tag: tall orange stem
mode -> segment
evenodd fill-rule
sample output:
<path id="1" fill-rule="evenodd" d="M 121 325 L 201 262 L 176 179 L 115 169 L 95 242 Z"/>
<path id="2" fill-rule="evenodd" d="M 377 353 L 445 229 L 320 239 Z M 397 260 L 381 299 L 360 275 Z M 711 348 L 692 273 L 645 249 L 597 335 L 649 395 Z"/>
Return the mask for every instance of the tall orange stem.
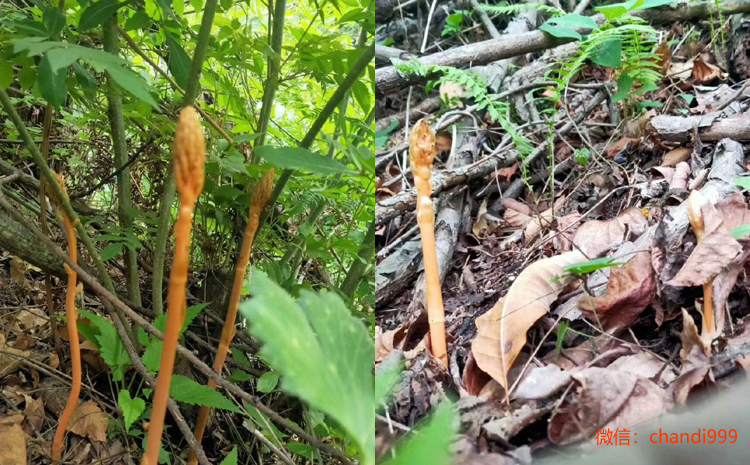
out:
<path id="1" fill-rule="evenodd" d="M 185 317 L 187 276 L 188 272 L 191 225 L 195 202 L 202 191 L 204 182 L 205 144 L 202 128 L 198 115 L 193 107 L 186 107 L 181 111 L 176 130 L 173 150 L 175 179 L 180 196 L 180 207 L 178 219 L 174 227 L 175 249 L 169 283 L 167 320 L 159 369 L 155 391 L 146 451 L 140 465 L 157 465 L 172 377 L 179 335 Z"/>
<path id="2" fill-rule="evenodd" d="M 431 346 L 433 355 L 448 365 L 445 325 L 445 319 L 435 242 L 434 225 L 435 210 L 431 199 L 432 189 L 430 177 L 432 164 L 436 154 L 436 141 L 435 134 L 424 119 L 417 122 L 411 131 L 410 140 L 410 165 L 417 193 L 417 219 L 420 230 L 424 264 L 424 271 L 426 287 L 426 301 L 430 331 Z"/>
<path id="3" fill-rule="evenodd" d="M 59 419 L 58 425 L 52 447 L 52 458 L 54 463 L 60 462 L 62 456 L 63 442 L 66 429 L 74 411 L 80 394 L 82 375 L 79 339 L 77 328 L 77 311 L 75 306 L 76 286 L 77 274 L 68 265 L 64 264 L 68 279 L 65 304 L 67 324 L 70 345 L 72 372 L 72 385 L 67 404 Z M 63 209 L 59 208 L 67 238 L 70 258 L 73 262 L 77 262 L 77 239 L 74 226 Z M 56 174 L 61 188 L 65 192 L 64 182 L 60 176 Z M 53 199 L 59 204 L 58 199 Z"/>
<path id="4" fill-rule="evenodd" d="M 247 223 L 240 254 L 236 266 L 234 280 L 230 298 L 229 305 L 213 367 L 217 373 L 221 373 L 232 340 L 236 332 L 235 322 L 247 267 L 251 254 L 252 247 L 258 228 L 261 214 L 267 202 L 273 187 L 274 170 L 270 169 L 263 177 L 255 189 L 252 197 L 248 223 Z M 210 409 L 204 405 L 200 410 L 194 433 L 197 442 L 201 443 L 207 422 Z M 197 465 L 197 458 L 192 450 L 189 459 L 189 465 Z M 216 382 L 211 378 L 207 384 L 210 389 L 216 389 Z"/>

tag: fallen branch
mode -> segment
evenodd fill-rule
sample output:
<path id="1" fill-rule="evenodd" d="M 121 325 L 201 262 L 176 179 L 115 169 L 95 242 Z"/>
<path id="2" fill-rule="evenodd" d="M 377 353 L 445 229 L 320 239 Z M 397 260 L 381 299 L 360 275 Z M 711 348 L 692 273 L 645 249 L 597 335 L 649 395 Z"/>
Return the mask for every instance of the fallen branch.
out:
<path id="1" fill-rule="evenodd" d="M 711 113 L 706 115 L 685 117 L 681 116 L 659 115 L 652 118 L 650 124 L 659 136 L 664 140 L 680 142 L 688 142 L 697 129 L 700 141 L 707 141 L 714 142 L 727 138 L 737 141 L 750 140 L 750 114 L 738 114 L 721 119 L 721 113 Z"/>
<path id="2" fill-rule="evenodd" d="M 496 61 L 543 50 L 567 43 L 574 40 L 556 38 L 539 31 L 535 31 L 524 34 L 485 41 L 454 48 L 427 56 L 419 60 L 426 66 L 436 65 L 458 67 L 482 65 Z M 724 15 L 729 15 L 750 12 L 750 0 L 721 1 L 717 6 L 712 2 L 705 2 L 689 4 L 676 3 L 674 7 L 668 6 L 658 9 L 636 11 L 631 14 L 653 23 L 663 23 L 679 21 L 688 21 L 708 17 L 709 13 L 718 16 L 719 12 Z M 402 76 L 393 65 L 375 70 L 376 94 L 386 94 L 398 91 L 408 85 L 423 81 L 427 78 L 414 75 Z M 591 17 L 600 25 L 606 21 L 603 15 L 598 14 Z M 576 29 L 581 33 L 589 33 L 589 29 Z"/>

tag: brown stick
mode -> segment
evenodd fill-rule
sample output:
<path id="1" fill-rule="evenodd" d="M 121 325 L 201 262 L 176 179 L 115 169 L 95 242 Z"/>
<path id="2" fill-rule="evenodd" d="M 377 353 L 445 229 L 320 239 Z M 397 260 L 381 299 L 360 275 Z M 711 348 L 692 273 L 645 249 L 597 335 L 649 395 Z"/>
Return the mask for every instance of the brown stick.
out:
<path id="1" fill-rule="evenodd" d="M 249 216 L 241 249 L 236 266 L 234 280 L 230 298 L 229 305 L 213 367 L 214 371 L 221 374 L 230 345 L 236 332 L 235 322 L 245 276 L 251 253 L 253 243 L 259 224 L 260 216 L 266 204 L 273 187 L 274 170 L 270 169 L 263 177 L 256 187 L 252 198 Z M 200 410 L 195 429 L 195 437 L 197 441 L 201 442 L 207 422 L 210 408 L 202 406 Z M 191 453 L 188 463 L 192 465 L 197 464 L 197 458 Z M 216 381 L 209 380 L 208 385 L 209 389 L 216 389 Z"/>

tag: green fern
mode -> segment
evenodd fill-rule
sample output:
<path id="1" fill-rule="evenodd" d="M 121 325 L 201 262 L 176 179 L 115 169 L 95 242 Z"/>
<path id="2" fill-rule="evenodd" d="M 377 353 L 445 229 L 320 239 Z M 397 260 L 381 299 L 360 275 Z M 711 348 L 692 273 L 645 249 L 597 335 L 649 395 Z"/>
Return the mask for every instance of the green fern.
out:
<path id="1" fill-rule="evenodd" d="M 490 13 L 495 14 L 515 15 L 520 13 L 525 8 L 535 8 L 540 12 L 545 13 L 553 17 L 565 15 L 565 11 L 555 7 L 538 3 L 519 3 L 521 4 L 509 5 L 489 5 L 481 4 L 479 5 L 480 9 L 484 10 Z"/>
<path id="2" fill-rule="evenodd" d="M 406 74 L 414 74 L 424 77 L 435 74 L 440 74 L 439 80 L 428 83 L 426 91 L 445 82 L 457 83 L 467 90 L 465 96 L 473 99 L 476 103 L 479 111 L 486 110 L 491 119 L 499 124 L 512 139 L 516 148 L 521 155 L 526 155 L 532 151 L 533 147 L 530 141 L 514 127 L 510 120 L 510 106 L 505 102 L 496 100 L 487 92 L 485 84 L 476 73 L 447 66 L 434 65 L 427 66 L 415 59 L 409 62 L 399 63 L 395 65 L 400 72 Z"/>

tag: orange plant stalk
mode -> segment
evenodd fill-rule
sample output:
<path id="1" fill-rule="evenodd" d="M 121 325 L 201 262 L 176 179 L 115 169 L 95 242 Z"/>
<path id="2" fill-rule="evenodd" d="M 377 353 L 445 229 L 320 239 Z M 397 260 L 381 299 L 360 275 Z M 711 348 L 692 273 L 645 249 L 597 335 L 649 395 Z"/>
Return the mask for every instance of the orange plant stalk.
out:
<path id="1" fill-rule="evenodd" d="M 142 465 L 157 465 L 177 346 L 180 330 L 184 321 L 186 305 L 186 292 L 191 224 L 195 203 L 202 191 L 204 183 L 205 141 L 200 121 L 197 113 L 193 107 L 186 107 L 181 111 L 176 129 L 173 150 L 173 160 L 176 185 L 180 195 L 180 204 L 179 215 L 174 228 L 175 248 L 169 283 L 167 320 L 159 369 L 155 391 L 146 450 L 141 462 Z"/>
<path id="2" fill-rule="evenodd" d="M 255 235 L 257 231 L 261 214 L 267 202 L 273 188 L 274 170 L 270 169 L 262 178 L 256 187 L 252 197 L 248 223 L 245 232 L 240 254 L 237 261 L 233 285 L 228 308 L 216 356 L 214 361 L 213 368 L 217 373 L 221 373 L 232 340 L 236 332 L 235 322 L 243 285 Z M 194 435 L 198 443 L 201 442 L 207 422 L 210 408 L 203 406 L 200 410 L 196 424 Z M 197 465 L 197 458 L 192 450 L 189 459 L 189 465 Z M 207 386 L 212 389 L 217 388 L 214 380 L 210 379 Z"/>
<path id="3" fill-rule="evenodd" d="M 707 203 L 707 199 L 697 190 L 693 190 L 690 195 L 687 202 L 687 208 L 688 218 L 698 243 L 702 242 L 705 232 L 705 225 L 701 207 Z M 702 322 L 702 334 L 706 337 L 712 337 L 716 333 L 713 303 L 713 278 L 703 285 L 704 295 L 703 303 Z"/>
<path id="4" fill-rule="evenodd" d="M 65 308 L 70 347 L 72 371 L 72 385 L 67 404 L 60 417 L 52 447 L 52 458 L 54 463 L 60 462 L 62 456 L 63 442 L 66 429 L 76 407 L 81 388 L 82 373 L 79 340 L 77 328 L 77 311 L 75 305 L 76 286 L 77 274 L 68 265 L 63 264 L 68 277 Z M 58 205 L 60 214 L 62 218 L 67 238 L 70 258 L 73 262 L 77 262 L 77 238 L 74 226 L 60 204 L 59 199 L 52 197 Z M 61 176 L 55 173 L 61 188 L 65 192 L 64 182 Z"/>
<path id="5" fill-rule="evenodd" d="M 420 230 L 423 255 L 426 286 L 426 300 L 428 315 L 432 353 L 437 358 L 448 365 L 445 328 L 445 319 L 435 242 L 434 227 L 434 205 L 431 199 L 432 189 L 430 178 L 432 164 L 436 154 L 436 139 L 434 133 L 426 121 L 422 119 L 416 123 L 411 132 L 410 139 L 410 165 L 417 191 L 417 219 Z"/>

